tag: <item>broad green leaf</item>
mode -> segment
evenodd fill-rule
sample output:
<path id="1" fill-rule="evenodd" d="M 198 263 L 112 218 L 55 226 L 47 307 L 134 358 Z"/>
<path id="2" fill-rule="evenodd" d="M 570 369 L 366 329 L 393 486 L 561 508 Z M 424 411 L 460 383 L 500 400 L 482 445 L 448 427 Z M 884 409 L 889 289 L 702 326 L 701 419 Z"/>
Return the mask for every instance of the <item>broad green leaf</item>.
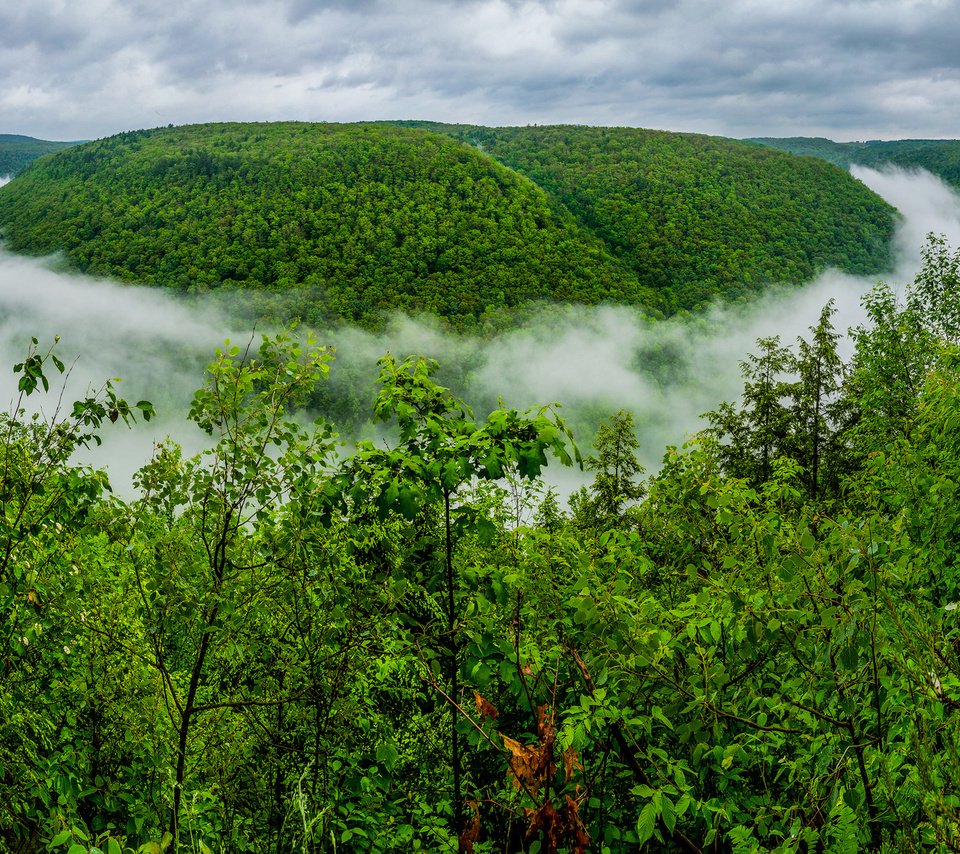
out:
<path id="1" fill-rule="evenodd" d="M 637 822 L 637 831 L 639 839 L 639 844 L 645 844 L 653 835 L 657 817 L 656 809 L 652 802 L 648 802 L 644 807 Z"/>
<path id="2" fill-rule="evenodd" d="M 54 847 L 60 846 L 68 840 L 73 838 L 70 829 L 64 829 L 59 833 L 50 841 L 49 846 Z"/>

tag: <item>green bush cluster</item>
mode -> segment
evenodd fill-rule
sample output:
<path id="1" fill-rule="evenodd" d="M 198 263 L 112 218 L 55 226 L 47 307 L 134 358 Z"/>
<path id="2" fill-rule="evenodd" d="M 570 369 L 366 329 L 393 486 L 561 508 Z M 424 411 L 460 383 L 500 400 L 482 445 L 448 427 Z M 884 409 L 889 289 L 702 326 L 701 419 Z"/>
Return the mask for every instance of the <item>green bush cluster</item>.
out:
<path id="1" fill-rule="evenodd" d="M 72 452 L 115 422 L 153 414 L 148 403 L 129 406 L 109 385 L 46 419 L 25 414 L 27 397 L 59 393 L 50 381 L 64 366 L 34 344 L 17 367 L 21 397 L 0 424 L 0 850 L 65 852 L 260 851 L 670 852 L 951 851 L 960 846 L 960 590 L 956 559 L 960 525 L 960 255 L 934 240 L 920 274 L 901 301 L 883 284 L 870 293 L 851 359 L 840 360 L 828 305 L 809 337 L 788 348 L 768 338 L 744 364 L 744 398 L 711 414 L 711 427 L 683 449 L 668 449 L 662 470 L 642 483 L 628 414 L 614 416 L 584 462 L 551 407 L 524 413 L 501 408 L 480 419 L 435 379 L 435 362 L 383 358 L 374 416 L 393 425 L 391 443 L 364 443 L 337 459 L 330 425 L 305 426 L 297 411 L 331 369 L 328 351 L 285 334 L 217 353 L 189 416 L 209 437 L 209 451 L 189 460 L 171 442 L 160 447 L 138 475 L 136 499 L 111 497 L 103 473 L 71 462 Z M 594 477 L 567 512 L 538 478 L 549 460 L 584 464 Z"/>

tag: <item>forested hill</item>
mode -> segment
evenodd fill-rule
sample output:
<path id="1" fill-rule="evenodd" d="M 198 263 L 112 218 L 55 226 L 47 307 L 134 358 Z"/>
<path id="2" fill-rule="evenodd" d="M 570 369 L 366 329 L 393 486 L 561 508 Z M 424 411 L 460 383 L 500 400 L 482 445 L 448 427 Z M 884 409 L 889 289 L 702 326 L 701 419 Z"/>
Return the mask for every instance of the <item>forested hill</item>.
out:
<path id="1" fill-rule="evenodd" d="M 74 142 L 59 142 L 36 139 L 28 136 L 11 134 L 0 134 L 0 176 L 14 176 L 24 169 L 31 162 L 45 154 L 61 150 L 78 144 Z"/>
<path id="2" fill-rule="evenodd" d="M 771 281 L 800 282 L 829 264 L 852 272 L 875 273 L 887 268 L 895 211 L 841 169 L 751 145 L 710 137 L 631 129 L 564 127 L 488 129 L 438 125 L 273 123 L 269 124 L 213 124 L 130 132 L 70 149 L 36 163 L 0 191 L 0 228 L 11 249 L 39 254 L 60 251 L 81 270 L 186 290 L 225 286 L 294 294 L 283 310 L 314 320 L 333 317 L 375 324 L 386 310 L 427 310 L 467 327 L 534 300 L 634 303 L 664 313 L 698 306 L 712 297 L 736 298 Z"/>
<path id="3" fill-rule="evenodd" d="M 906 168 L 922 168 L 941 177 L 953 186 L 960 188 L 960 140 L 934 140 L 930 139 L 853 142 L 839 143 L 823 138 L 794 137 L 790 138 L 756 138 L 749 141 L 799 155 L 813 156 L 846 168 L 855 165 L 875 167 L 891 164 Z"/>
<path id="4" fill-rule="evenodd" d="M 643 284 L 667 295 L 669 310 L 693 307 L 721 292 L 726 297 L 773 281 L 796 282 L 807 280 L 825 266 L 835 266 L 853 273 L 876 273 L 888 263 L 888 242 L 892 231 L 891 208 L 860 183 L 847 181 L 832 166 L 774 155 L 772 151 L 717 137 L 631 128 L 561 126 L 490 128 L 474 126 L 409 123 L 449 134 L 470 143 L 538 183 L 561 201 L 583 225 L 602 238 L 613 254 L 632 266 Z"/>

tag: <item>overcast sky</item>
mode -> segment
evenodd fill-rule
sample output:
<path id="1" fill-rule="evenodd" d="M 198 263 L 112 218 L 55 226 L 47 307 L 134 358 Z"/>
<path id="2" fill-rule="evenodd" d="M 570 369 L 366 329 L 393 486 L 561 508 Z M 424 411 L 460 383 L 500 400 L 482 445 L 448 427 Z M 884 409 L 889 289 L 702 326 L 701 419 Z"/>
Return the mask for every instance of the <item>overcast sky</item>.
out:
<path id="1" fill-rule="evenodd" d="M 129 129 L 215 120 L 304 120 L 345 121 L 408 118 L 493 125 L 567 123 L 639 126 L 725 135 L 823 135 L 837 140 L 918 137 L 960 137 L 960 0 L 449 0 L 11 0 L 0 5 L 0 131 L 61 140 L 96 138 Z"/>

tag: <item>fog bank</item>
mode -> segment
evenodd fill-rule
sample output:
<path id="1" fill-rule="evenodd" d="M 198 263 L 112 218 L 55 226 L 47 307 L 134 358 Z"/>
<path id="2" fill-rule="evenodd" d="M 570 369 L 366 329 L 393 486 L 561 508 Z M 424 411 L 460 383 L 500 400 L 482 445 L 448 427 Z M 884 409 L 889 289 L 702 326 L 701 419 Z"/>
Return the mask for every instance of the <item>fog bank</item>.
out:
<path id="1" fill-rule="evenodd" d="M 699 415 L 739 396 L 742 383 L 739 364 L 753 348 L 757 338 L 778 335 L 785 344 L 808 332 L 828 299 L 837 301 L 836 327 L 842 331 L 862 320 L 860 298 L 875 280 L 828 271 L 803 288 L 773 287 L 749 304 L 713 307 L 695 316 L 652 322 L 626 307 L 547 307 L 536 321 L 490 340 L 455 335 L 399 315 L 378 335 L 354 328 L 319 333 L 322 341 L 336 346 L 330 393 L 354 396 L 362 413 L 375 391 L 376 361 L 386 350 L 400 356 L 419 352 L 437 359 L 445 366 L 441 379 L 483 412 L 501 397 L 506 405 L 522 408 L 557 401 L 575 429 L 581 449 L 589 450 L 598 421 L 624 408 L 633 414 L 640 434 L 642 463 L 655 470 L 667 444 L 678 445 L 703 426 Z M 191 393 L 202 381 L 202 368 L 225 337 L 245 344 L 252 331 L 233 328 L 212 305 L 200 309 L 159 290 L 114 284 L 63 272 L 54 261 L 22 258 L 0 251 L 0 400 L 11 400 L 17 383 L 8 366 L 21 359 L 31 335 L 46 343 L 60 335 L 59 355 L 73 365 L 68 394 L 75 395 L 109 377 L 123 377 L 119 390 L 130 400 L 153 399 L 161 416 L 159 422 L 129 433 L 113 426 L 107 442 L 90 460 L 106 466 L 120 492 L 129 490 L 129 474 L 148 460 L 153 442 L 170 432 L 191 451 L 201 447 L 203 437 L 183 421 Z M 853 174 L 893 204 L 904 215 L 896 236 L 897 263 L 893 283 L 910 281 L 918 268 L 926 233 L 944 233 L 953 245 L 960 245 L 960 196 L 929 173 L 856 168 Z M 581 476 L 564 479 L 553 465 L 549 477 L 568 491 Z M 368 426 L 362 432 L 375 438 L 381 431 Z"/>

